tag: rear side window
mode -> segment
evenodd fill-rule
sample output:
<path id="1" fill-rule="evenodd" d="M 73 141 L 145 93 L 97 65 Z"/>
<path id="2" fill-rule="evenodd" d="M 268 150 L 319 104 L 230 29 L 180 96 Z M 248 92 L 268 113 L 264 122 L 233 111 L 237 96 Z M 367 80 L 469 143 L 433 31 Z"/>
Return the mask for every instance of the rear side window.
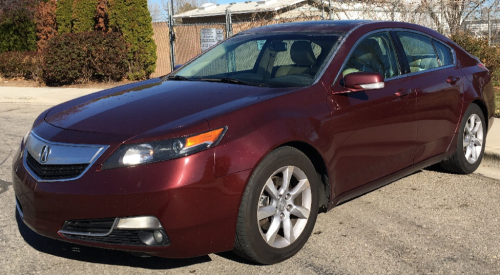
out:
<path id="1" fill-rule="evenodd" d="M 445 66 L 453 65 L 454 61 L 452 52 L 450 48 L 442 43 L 439 42 L 434 40 L 434 44 L 438 56 L 438 60 L 440 67 Z"/>
<path id="2" fill-rule="evenodd" d="M 397 32 L 407 58 L 408 63 L 410 67 L 410 72 L 418 72 L 436 68 L 440 67 L 439 66 L 438 59 L 432 43 L 431 39 L 425 36 L 414 33 L 408 32 Z"/>

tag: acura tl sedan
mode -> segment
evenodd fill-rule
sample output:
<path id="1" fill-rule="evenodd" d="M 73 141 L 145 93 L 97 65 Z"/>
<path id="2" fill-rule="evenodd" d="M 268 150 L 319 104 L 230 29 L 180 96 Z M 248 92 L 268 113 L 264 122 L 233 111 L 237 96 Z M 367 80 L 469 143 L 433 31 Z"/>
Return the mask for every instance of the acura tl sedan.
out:
<path id="1" fill-rule="evenodd" d="M 430 29 L 407 23 L 366 21 L 317 21 L 266 26 L 242 32 L 214 47 L 167 76 L 110 89 L 72 100 L 43 112 L 23 139 L 13 162 L 12 174 L 18 216 L 35 232 L 48 237 L 79 244 L 173 258 L 194 256 L 232 250 L 243 257 L 261 264 L 273 264 L 290 258 L 301 249 L 311 234 L 318 214 L 425 167 L 438 163 L 449 172 L 466 174 L 474 171 L 482 160 L 487 132 L 493 122 L 494 103 L 491 74 L 482 63 L 444 36 Z"/>

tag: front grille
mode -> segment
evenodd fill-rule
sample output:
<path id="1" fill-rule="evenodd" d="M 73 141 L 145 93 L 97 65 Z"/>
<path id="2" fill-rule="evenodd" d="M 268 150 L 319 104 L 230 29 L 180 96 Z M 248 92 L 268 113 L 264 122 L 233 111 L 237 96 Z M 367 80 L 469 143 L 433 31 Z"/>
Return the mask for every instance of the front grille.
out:
<path id="1" fill-rule="evenodd" d="M 64 233 L 62 235 L 67 238 L 70 239 L 78 240 L 82 241 L 98 243 L 114 245 L 140 246 L 148 246 L 140 240 L 139 235 L 140 231 L 136 230 L 120 230 L 116 229 L 107 236 L 95 236 L 75 235 Z M 168 245 L 171 243 L 168 239 L 165 234 L 166 241 L 163 245 Z"/>
<path id="2" fill-rule="evenodd" d="M 83 164 L 61 165 L 45 165 L 41 164 L 32 157 L 30 153 L 27 152 L 26 157 L 26 162 L 28 166 L 40 179 L 47 180 L 56 180 L 76 178 L 82 174 L 88 166 L 88 164 Z"/>
<path id="3" fill-rule="evenodd" d="M 106 234 L 110 232 L 115 222 L 115 218 L 107 218 L 109 219 L 104 219 L 82 220 L 76 220 L 66 221 L 63 226 L 62 230 L 76 233 L 95 234 Z"/>

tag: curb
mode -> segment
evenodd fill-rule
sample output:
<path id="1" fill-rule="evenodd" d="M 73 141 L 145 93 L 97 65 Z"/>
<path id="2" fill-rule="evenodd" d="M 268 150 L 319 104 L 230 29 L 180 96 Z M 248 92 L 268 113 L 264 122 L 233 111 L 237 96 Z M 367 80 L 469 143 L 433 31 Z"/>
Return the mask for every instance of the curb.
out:
<path id="1" fill-rule="evenodd" d="M 492 150 L 487 150 L 485 149 L 483 158 L 483 162 L 485 162 L 492 166 L 500 168 L 500 154 L 496 152 L 490 151 Z"/>

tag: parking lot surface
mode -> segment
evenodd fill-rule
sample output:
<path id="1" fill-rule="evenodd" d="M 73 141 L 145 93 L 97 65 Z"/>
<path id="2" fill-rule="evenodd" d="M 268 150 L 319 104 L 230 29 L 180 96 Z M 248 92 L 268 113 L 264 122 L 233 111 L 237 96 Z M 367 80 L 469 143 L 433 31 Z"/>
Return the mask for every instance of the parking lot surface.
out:
<path id="1" fill-rule="evenodd" d="M 272 266 L 261 266 L 252 264 L 230 253 L 213 254 L 191 259 L 140 258 L 123 252 L 100 249 L 65 243 L 40 236 L 28 229 L 15 215 L 15 206 L 10 169 L 13 154 L 38 114 L 49 107 L 45 101 L 35 104 L 13 103 L 0 103 L 0 187 L 0 274 L 318 274 L 500 274 L 500 181 L 477 174 L 467 175 L 452 175 L 435 168 L 428 168 L 340 206 L 325 214 L 319 215 L 314 231 L 306 245 L 296 256 L 285 262 Z"/>

